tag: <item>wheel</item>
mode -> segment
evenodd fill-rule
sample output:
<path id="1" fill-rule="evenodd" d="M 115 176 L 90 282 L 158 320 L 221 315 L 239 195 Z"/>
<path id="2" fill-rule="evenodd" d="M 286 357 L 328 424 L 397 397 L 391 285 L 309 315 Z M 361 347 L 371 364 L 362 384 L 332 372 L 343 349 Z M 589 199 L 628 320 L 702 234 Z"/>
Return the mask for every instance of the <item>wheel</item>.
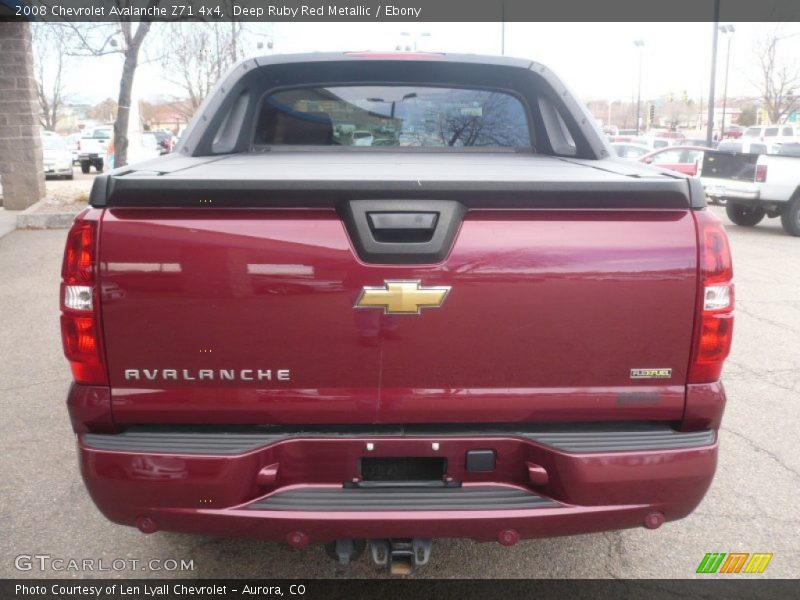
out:
<path id="1" fill-rule="evenodd" d="M 800 236 L 800 195 L 795 195 L 797 196 L 784 207 L 781 216 L 782 226 L 787 233 L 793 236 Z"/>
<path id="2" fill-rule="evenodd" d="M 763 208 L 746 206 L 741 204 L 726 203 L 726 213 L 729 219 L 734 223 L 740 226 L 751 227 L 757 225 L 764 217 L 766 213 Z"/>
<path id="3" fill-rule="evenodd" d="M 89 161 L 81 161 L 80 165 L 81 169 L 82 174 L 89 174 L 91 165 Z"/>
<path id="4" fill-rule="evenodd" d="M 104 164 L 102 160 L 97 160 L 94 165 L 97 172 L 99 173 L 103 172 L 104 166 Z"/>

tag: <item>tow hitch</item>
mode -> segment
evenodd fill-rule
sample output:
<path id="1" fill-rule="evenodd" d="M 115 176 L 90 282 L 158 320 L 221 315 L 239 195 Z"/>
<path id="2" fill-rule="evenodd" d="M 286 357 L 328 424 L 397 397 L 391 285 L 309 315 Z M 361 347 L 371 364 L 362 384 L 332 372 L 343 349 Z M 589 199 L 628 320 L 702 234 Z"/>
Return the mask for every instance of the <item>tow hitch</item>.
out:
<path id="1" fill-rule="evenodd" d="M 392 575 L 408 575 L 418 566 L 424 565 L 429 561 L 432 543 L 430 539 L 415 538 L 413 539 L 386 539 L 370 540 L 370 546 L 374 562 L 380 566 L 387 566 Z"/>

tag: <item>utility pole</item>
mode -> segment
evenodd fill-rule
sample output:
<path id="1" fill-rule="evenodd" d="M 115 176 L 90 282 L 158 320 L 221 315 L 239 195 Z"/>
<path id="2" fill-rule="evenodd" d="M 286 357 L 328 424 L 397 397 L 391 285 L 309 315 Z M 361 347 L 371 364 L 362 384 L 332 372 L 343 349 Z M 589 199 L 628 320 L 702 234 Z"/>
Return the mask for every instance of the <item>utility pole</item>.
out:
<path id="1" fill-rule="evenodd" d="M 635 124 L 637 136 L 640 134 L 640 117 L 641 95 L 642 70 L 643 52 L 643 48 L 645 44 L 643 40 L 636 40 L 632 43 L 639 49 L 638 76 L 638 86 L 636 110 L 636 124 Z"/>
<path id="2" fill-rule="evenodd" d="M 506 26 L 505 19 L 505 5 L 503 2 L 501 5 L 501 56 L 505 56 L 505 30 Z"/>
<path id="3" fill-rule="evenodd" d="M 713 42 L 712 40 L 712 59 L 710 83 L 708 110 L 707 130 L 706 143 L 708 147 L 712 147 L 713 138 L 714 116 L 715 90 L 716 60 L 717 62 L 717 47 L 719 28 L 719 24 L 720 0 L 715 0 L 714 9 Z"/>
<path id="4" fill-rule="evenodd" d="M 732 25 L 726 25 L 718 27 L 721 32 L 726 34 L 727 40 L 726 65 L 725 70 L 725 75 L 723 97 L 722 121 L 720 138 L 724 139 L 725 135 L 726 119 L 727 92 L 731 45 L 732 38 L 736 28 Z"/>

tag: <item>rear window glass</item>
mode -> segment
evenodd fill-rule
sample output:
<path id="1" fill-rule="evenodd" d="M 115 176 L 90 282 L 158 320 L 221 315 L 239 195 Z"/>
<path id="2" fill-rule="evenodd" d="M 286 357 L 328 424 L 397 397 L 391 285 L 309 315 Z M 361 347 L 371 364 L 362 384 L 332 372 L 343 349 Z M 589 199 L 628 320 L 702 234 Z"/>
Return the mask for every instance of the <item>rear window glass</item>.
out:
<path id="1" fill-rule="evenodd" d="M 758 127 L 752 127 L 754 128 L 749 128 L 745 131 L 744 136 L 747 137 L 759 137 L 761 133 L 761 129 Z"/>
<path id="2" fill-rule="evenodd" d="M 767 128 L 765 131 L 765 136 L 770 137 L 777 136 L 778 134 L 778 129 L 779 128 L 776 127 L 772 128 Z"/>
<path id="3" fill-rule="evenodd" d="M 525 107 L 518 98 L 506 93 L 487 90 L 421 86 L 340 86 L 336 87 L 313 87 L 279 91 L 264 97 L 254 138 L 256 145 L 292 145 L 382 147 L 468 147 L 533 149 Z"/>
<path id="4" fill-rule="evenodd" d="M 110 139 L 111 135 L 111 129 L 99 129 L 94 131 L 89 135 L 84 137 L 91 139 Z"/>

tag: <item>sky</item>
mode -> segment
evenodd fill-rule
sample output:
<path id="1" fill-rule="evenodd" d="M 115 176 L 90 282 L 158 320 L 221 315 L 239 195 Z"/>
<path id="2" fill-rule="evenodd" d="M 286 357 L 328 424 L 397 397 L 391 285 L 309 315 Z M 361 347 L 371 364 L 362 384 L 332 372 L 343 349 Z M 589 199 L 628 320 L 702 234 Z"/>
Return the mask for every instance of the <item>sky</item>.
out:
<path id="1" fill-rule="evenodd" d="M 638 75 L 638 54 L 633 40 L 644 40 L 642 55 L 642 99 L 654 99 L 672 93 L 678 98 L 684 90 L 693 98 L 708 97 L 713 23 L 506 23 L 505 28 L 505 55 L 537 60 L 555 71 L 579 97 L 586 101 L 596 99 L 631 100 L 635 92 Z M 361 50 L 394 50 L 396 45 L 417 45 L 417 50 L 500 55 L 503 26 L 499 23 L 247 23 L 244 45 L 249 56 L 269 54 L 270 50 L 256 48 L 257 41 L 273 38 L 273 53 Z M 800 24 L 736 23 L 732 36 L 728 96 L 758 96 L 758 90 L 751 81 L 757 78 L 754 48 L 761 37 L 777 28 L 783 38 L 778 43 L 779 52 L 786 60 L 800 62 Z M 117 98 L 121 57 L 112 55 L 107 57 L 77 59 L 67 74 L 66 94 L 72 102 L 96 103 L 108 97 Z M 146 61 L 146 55 L 137 72 L 136 86 L 142 98 L 179 96 L 181 91 L 164 79 L 159 63 Z M 720 33 L 718 56 L 717 93 L 721 96 L 724 77 L 727 37 Z"/>

